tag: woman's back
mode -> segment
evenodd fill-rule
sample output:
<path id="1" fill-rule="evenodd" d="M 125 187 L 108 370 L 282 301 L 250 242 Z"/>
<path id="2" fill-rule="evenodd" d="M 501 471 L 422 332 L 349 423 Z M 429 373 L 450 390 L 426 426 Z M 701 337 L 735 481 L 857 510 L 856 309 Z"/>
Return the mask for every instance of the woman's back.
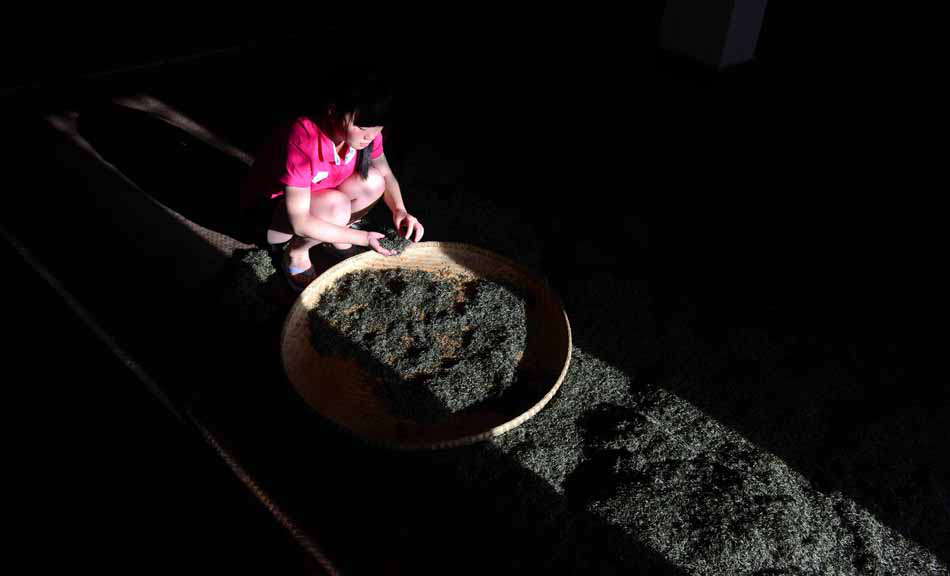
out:
<path id="1" fill-rule="evenodd" d="M 246 226 L 252 226 L 256 224 L 252 221 L 262 207 L 266 205 L 271 192 L 278 191 L 282 187 L 279 181 L 284 160 L 287 156 L 287 146 L 290 132 L 296 119 L 287 119 L 276 126 L 254 152 L 254 161 L 242 185 L 240 196 L 240 204 L 242 219 Z"/>

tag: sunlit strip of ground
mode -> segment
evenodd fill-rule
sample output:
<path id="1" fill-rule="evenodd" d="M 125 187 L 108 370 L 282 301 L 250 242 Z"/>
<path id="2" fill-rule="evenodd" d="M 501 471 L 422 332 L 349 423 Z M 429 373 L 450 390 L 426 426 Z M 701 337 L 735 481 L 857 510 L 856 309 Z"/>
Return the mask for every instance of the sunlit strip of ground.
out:
<path id="1" fill-rule="evenodd" d="M 533 420 L 494 441 L 498 447 L 546 481 L 567 500 L 569 510 L 581 509 L 600 517 L 686 572 L 694 574 L 947 574 L 947 567 L 930 551 L 892 530 L 841 493 L 823 493 L 777 457 L 761 449 L 679 397 L 654 385 L 636 386 L 626 374 L 576 347 L 571 368 L 557 398 Z M 639 566 L 637 558 L 623 558 L 621 549 L 606 564 L 603 558 L 580 560 L 575 555 L 586 553 L 582 542 L 565 541 L 552 549 L 551 565 L 594 566 L 620 569 Z M 571 521 L 573 512 L 554 510 L 537 531 L 558 530 L 567 539 L 583 536 L 563 526 Z M 494 472 L 486 466 L 481 472 L 490 477 Z"/>

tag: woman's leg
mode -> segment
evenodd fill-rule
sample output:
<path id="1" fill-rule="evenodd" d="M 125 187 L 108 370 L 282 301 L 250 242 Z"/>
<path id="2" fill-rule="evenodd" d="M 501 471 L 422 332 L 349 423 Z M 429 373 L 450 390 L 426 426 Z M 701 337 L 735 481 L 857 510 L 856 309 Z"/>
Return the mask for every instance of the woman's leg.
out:
<path id="1" fill-rule="evenodd" d="M 358 219 L 367 213 L 372 206 L 381 199 L 385 189 L 385 183 L 384 179 L 379 171 L 371 167 L 365 180 L 361 179 L 356 171 L 340 184 L 339 188 L 350 200 L 351 221 Z"/>
<path id="2" fill-rule="evenodd" d="M 330 189 L 311 194 L 310 211 L 311 216 L 342 227 L 348 226 L 351 214 L 351 203 L 347 195 L 341 191 Z M 353 244 L 341 244 L 333 243 L 334 247 L 340 249 L 349 249 Z M 321 242 L 314 240 L 308 240 L 309 245 L 306 249 Z"/>
<path id="3" fill-rule="evenodd" d="M 291 241 L 288 251 L 292 268 L 306 269 L 312 266 L 309 256 L 309 249 L 321 241 L 294 235 L 289 221 L 284 200 L 282 198 L 276 203 L 271 223 L 267 232 L 268 243 L 275 244 Z M 346 226 L 350 218 L 350 207 L 351 203 L 348 197 L 340 191 L 331 189 L 318 191 L 311 194 L 310 216 L 341 226 Z M 350 248 L 352 244 L 333 244 L 340 249 Z"/>
<path id="4" fill-rule="evenodd" d="M 365 215 L 382 197 L 385 187 L 384 179 L 379 171 L 371 167 L 365 180 L 360 179 L 356 172 L 339 185 L 339 190 L 324 190 L 311 195 L 311 215 L 344 227 Z M 267 241 L 273 245 L 291 241 L 289 250 L 292 268 L 310 268 L 309 249 L 320 242 L 294 235 L 287 216 L 284 200 L 280 198 L 275 207 L 271 224 L 267 232 Z M 352 244 L 333 244 L 336 249 L 349 249 Z"/>
<path id="5" fill-rule="evenodd" d="M 379 171 L 371 167 L 365 182 L 355 173 L 345 180 L 339 187 L 339 191 L 346 195 L 350 202 L 350 222 L 358 219 L 365 215 L 382 197 L 385 187 L 385 182 Z M 280 198 L 275 203 L 271 218 L 271 223 L 267 231 L 267 241 L 271 244 L 282 244 L 292 239 L 294 235 L 287 216 L 284 199 Z"/>

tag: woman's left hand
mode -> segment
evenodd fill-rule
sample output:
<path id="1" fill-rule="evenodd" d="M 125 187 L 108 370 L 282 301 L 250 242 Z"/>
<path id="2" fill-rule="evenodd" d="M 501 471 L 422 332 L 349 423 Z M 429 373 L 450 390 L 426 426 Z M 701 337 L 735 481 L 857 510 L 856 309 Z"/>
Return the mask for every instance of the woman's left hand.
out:
<path id="1" fill-rule="evenodd" d="M 419 220 L 404 210 L 397 210 L 393 212 L 393 219 L 395 228 L 398 234 L 409 240 L 415 232 L 415 242 L 419 242 L 424 234 L 424 228 Z"/>

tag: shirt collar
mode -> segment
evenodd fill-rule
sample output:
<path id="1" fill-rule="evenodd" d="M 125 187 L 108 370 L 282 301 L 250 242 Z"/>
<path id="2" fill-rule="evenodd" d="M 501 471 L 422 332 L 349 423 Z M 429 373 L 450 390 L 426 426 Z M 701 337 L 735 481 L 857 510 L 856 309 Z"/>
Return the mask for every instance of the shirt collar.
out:
<path id="1" fill-rule="evenodd" d="M 356 150 L 349 146 L 347 146 L 347 152 L 345 157 L 342 161 L 343 164 L 348 164 L 352 159 L 356 153 Z M 335 146 L 333 146 L 334 157 L 334 161 L 336 165 L 341 165 L 341 160 Z"/>
<path id="2" fill-rule="evenodd" d="M 332 154 L 333 162 L 337 165 L 350 163 L 357 151 L 349 146 L 345 158 L 341 159 L 332 140 L 325 134 L 321 131 L 318 132 L 320 136 L 317 151 L 320 162 L 325 162 Z"/>

